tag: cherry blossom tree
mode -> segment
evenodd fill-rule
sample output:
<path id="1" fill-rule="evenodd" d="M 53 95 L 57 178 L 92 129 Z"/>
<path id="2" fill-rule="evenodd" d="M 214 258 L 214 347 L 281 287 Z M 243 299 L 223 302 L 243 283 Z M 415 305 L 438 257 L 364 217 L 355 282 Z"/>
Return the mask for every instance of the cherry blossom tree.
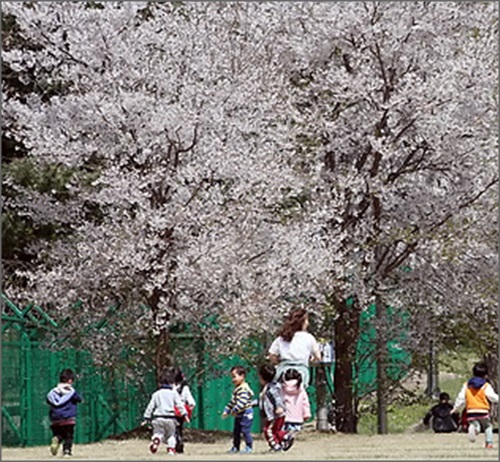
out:
<path id="1" fill-rule="evenodd" d="M 497 263 L 490 243 L 476 235 L 497 211 L 490 192 L 497 184 L 497 10 L 493 3 L 426 2 L 272 2 L 26 3 L 4 2 L 4 12 L 15 18 L 19 35 L 35 45 L 6 48 L 2 56 L 12 72 L 58 83 L 64 90 L 46 99 L 35 92 L 21 95 L 4 92 L 4 130 L 13 139 L 23 143 L 30 159 L 39 166 L 50 164 L 70 172 L 65 199 L 27 189 L 8 177 L 3 180 L 18 192 L 5 204 L 37 222 L 61 223 L 68 232 L 60 240 L 32 248 L 39 258 L 32 269 L 17 274 L 25 282 L 9 289 L 21 299 L 40 299 L 64 312 L 77 298 L 86 301 L 72 321 L 75 335 L 100 317 L 110 304 L 119 303 L 124 316 L 116 320 L 120 328 L 94 337 L 95 349 L 108 358 L 125 343 L 154 356 L 158 369 L 168 361 L 170 327 L 185 321 L 211 339 L 217 353 L 236 349 L 248 335 L 272 331 L 291 303 L 305 303 L 319 321 L 334 318 L 334 325 L 324 325 L 326 335 L 335 335 L 336 353 L 335 382 L 338 430 L 356 432 L 356 409 L 352 375 L 361 313 L 374 301 L 377 307 L 379 381 L 380 431 L 384 432 L 384 406 L 387 401 L 386 344 L 391 327 L 384 307 L 406 308 L 415 319 L 429 319 L 445 309 L 453 318 L 462 303 L 441 294 L 454 291 L 454 284 L 467 284 L 467 264 L 474 260 L 477 279 L 469 301 L 493 313 L 494 283 L 486 291 L 479 284 L 493 279 Z M 416 346 L 424 332 L 412 328 L 410 338 Z"/>
<path id="2" fill-rule="evenodd" d="M 474 207 L 498 183 L 496 122 L 497 118 L 497 12 L 493 4 L 419 3 L 368 3 L 322 4 L 310 8 L 312 18 L 295 40 L 308 44 L 295 50 L 306 52 L 295 54 L 294 81 L 296 100 L 296 123 L 303 126 L 297 157 L 300 163 L 306 163 L 313 196 L 308 216 L 323 234 L 325 244 L 335 254 L 343 253 L 343 264 L 331 270 L 334 275 L 327 290 L 338 315 L 335 324 L 337 355 L 335 383 L 338 404 L 337 425 L 340 430 L 355 431 L 355 412 L 353 408 L 352 367 L 359 330 L 359 315 L 371 300 L 378 304 L 376 323 L 381 341 L 378 362 L 384 364 L 385 306 L 408 306 L 411 300 L 404 292 L 412 277 L 421 279 L 430 255 L 445 265 L 448 260 L 443 253 L 450 241 L 469 253 L 485 249 L 473 245 L 464 228 L 459 224 L 467 218 L 476 222 L 490 218 L 497 208 Z M 451 300 L 442 300 L 454 312 L 458 306 Z M 487 265 L 482 268 L 492 277 L 495 265 Z M 351 295 L 357 296 L 353 306 L 347 303 Z M 386 432 L 385 422 L 379 422 L 379 431 Z M 428 292 L 421 302 L 430 306 Z M 388 396 L 378 396 L 384 407 Z"/>
<path id="3" fill-rule="evenodd" d="M 35 49 L 12 49 L 3 54 L 13 71 L 21 72 L 27 67 L 51 69 L 50 78 L 67 83 L 68 93 L 45 101 L 34 93 L 25 102 L 11 96 L 5 103 L 6 129 L 23 141 L 35 162 L 55 164 L 75 172 L 67 186 L 72 199 L 62 204 L 49 195 L 24 191 L 10 207 L 20 207 L 35 220 L 56 220 L 70 225 L 74 231 L 70 238 L 39 249 L 39 266 L 26 274 L 27 285 L 18 295 L 56 303 L 61 309 L 81 297 L 86 306 L 74 320 L 75 334 L 85 325 L 93 323 L 108 305 L 121 302 L 128 312 L 121 330 L 140 336 L 153 331 L 158 340 L 156 362 L 158 369 L 167 360 L 168 324 L 181 321 L 195 323 L 221 306 L 221 321 L 226 319 L 232 348 L 237 346 L 241 333 L 267 325 L 269 301 L 284 293 L 287 276 L 269 277 L 288 261 L 268 258 L 269 249 L 280 245 L 283 224 L 276 220 L 276 209 L 298 180 L 286 166 L 288 150 L 286 128 L 278 125 L 284 84 L 278 47 L 272 41 L 281 26 L 278 19 L 284 7 L 218 3 L 184 4 L 106 3 L 96 10 L 83 3 L 6 4 L 6 13 L 14 15 L 23 33 L 39 46 Z M 139 306 L 144 301 L 151 309 L 150 316 Z M 220 322 L 218 335 L 228 335 Z M 298 285 L 290 278 L 291 291 Z"/>

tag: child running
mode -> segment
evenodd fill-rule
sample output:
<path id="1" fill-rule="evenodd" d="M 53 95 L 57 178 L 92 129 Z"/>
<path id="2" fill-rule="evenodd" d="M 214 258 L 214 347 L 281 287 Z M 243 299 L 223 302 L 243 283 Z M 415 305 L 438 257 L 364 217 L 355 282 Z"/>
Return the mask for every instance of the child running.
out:
<path id="1" fill-rule="evenodd" d="M 72 456 L 72 448 L 77 412 L 77 404 L 81 402 L 82 398 L 73 387 L 75 375 L 72 369 L 65 369 L 60 373 L 59 380 L 59 384 L 47 394 L 47 401 L 50 406 L 49 416 L 51 423 L 51 428 L 53 435 L 50 446 L 51 455 L 57 455 L 61 441 L 63 444 L 63 456 Z"/>
<path id="2" fill-rule="evenodd" d="M 162 441 L 166 444 L 168 455 L 176 455 L 176 431 L 177 421 L 175 409 L 177 407 L 185 422 L 189 422 L 189 417 L 178 393 L 174 388 L 176 372 L 174 368 L 168 366 L 161 374 L 160 379 L 161 385 L 159 389 L 153 393 L 150 401 L 144 413 L 144 417 L 143 426 L 151 421 L 153 432 L 149 449 L 152 454 L 156 453 Z"/>
<path id="3" fill-rule="evenodd" d="M 464 384 L 455 401 L 455 405 L 451 412 L 456 414 L 465 405 L 468 427 L 468 437 L 471 442 L 474 442 L 478 433 L 483 430 L 485 434 L 485 447 L 489 449 L 493 449 L 493 429 L 490 417 L 490 403 L 498 403 L 498 396 L 489 382 L 487 378 L 488 372 L 487 365 L 483 362 L 478 362 L 473 367 L 473 377 Z"/>
<path id="4" fill-rule="evenodd" d="M 235 417 L 233 431 L 233 445 L 229 452 L 232 453 L 240 452 L 241 439 L 241 434 L 243 434 L 246 446 L 241 452 L 246 453 L 251 453 L 253 449 L 253 439 L 251 433 L 251 428 L 253 421 L 253 412 L 252 403 L 254 394 L 246 381 L 246 369 L 241 366 L 235 366 L 230 369 L 231 379 L 235 387 L 231 399 L 224 409 L 222 415 L 222 419 L 231 415 Z"/>
<path id="5" fill-rule="evenodd" d="M 180 368 L 175 368 L 175 388 L 180 396 L 188 416 L 190 420 L 196 404 L 184 374 Z M 175 411 L 177 418 L 178 424 L 176 428 L 176 453 L 184 453 L 183 429 L 184 423 L 184 418 L 182 415 L 180 410 L 176 408 Z"/>
<path id="6" fill-rule="evenodd" d="M 307 393 L 302 383 L 302 376 L 298 370 L 291 368 L 286 370 L 282 377 L 282 390 L 285 409 L 285 420 L 284 429 L 293 434 L 300 432 L 305 421 L 311 419 L 310 403 Z"/>
<path id="7" fill-rule="evenodd" d="M 294 441 L 293 435 L 285 431 L 283 428 L 285 421 L 285 407 L 282 394 L 281 385 L 275 382 L 276 368 L 271 365 L 262 365 L 259 370 L 259 378 L 263 388 L 260 394 L 259 401 L 259 406 L 264 417 L 264 425 L 263 430 L 264 436 L 271 450 L 276 452 L 290 449 Z"/>

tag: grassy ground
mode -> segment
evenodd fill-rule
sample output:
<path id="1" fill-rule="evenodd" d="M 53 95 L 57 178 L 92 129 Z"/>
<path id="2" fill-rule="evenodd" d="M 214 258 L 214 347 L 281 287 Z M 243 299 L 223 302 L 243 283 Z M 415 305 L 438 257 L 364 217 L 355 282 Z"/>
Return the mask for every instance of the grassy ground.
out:
<path id="1" fill-rule="evenodd" d="M 415 384 L 414 391 L 424 398 L 409 405 L 392 405 L 388 413 L 389 435 L 376 435 L 376 416 L 368 414 L 362 416 L 359 423 L 357 435 L 321 433 L 314 431 L 314 424 L 308 424 L 305 431 L 298 436 L 296 443 L 288 453 L 274 454 L 269 452 L 266 444 L 261 435 L 255 435 L 254 453 L 250 455 L 229 455 L 225 452 L 231 447 L 231 436 L 222 432 L 207 432 L 186 443 L 186 453 L 176 457 L 182 460 L 282 460 L 499 460 L 498 445 L 498 434 L 494 434 L 495 450 L 484 449 L 484 434 L 480 434 L 475 443 L 470 443 L 464 433 L 444 434 L 435 434 L 431 431 L 414 431 L 431 405 L 437 400 L 424 397 L 425 376 L 423 381 Z M 119 440 L 107 440 L 96 444 L 75 445 L 73 460 L 162 460 L 168 458 L 163 447 L 154 456 L 148 452 L 148 438 L 135 438 Z M 470 358 L 454 357 L 447 355 L 448 363 L 440 366 L 439 390 L 448 392 L 453 400 L 470 372 L 473 362 Z M 28 448 L 2 448 L 2 460 L 61 460 L 61 455 L 51 457 L 48 446 Z"/>
<path id="2" fill-rule="evenodd" d="M 186 443 L 185 453 L 176 457 L 181 460 L 347 460 L 498 460 L 498 435 L 495 433 L 495 449 L 484 449 L 484 434 L 479 435 L 476 443 L 470 443 L 464 433 L 447 434 L 421 433 L 409 433 L 369 436 L 361 435 L 328 434 L 308 431 L 299 435 L 295 444 L 288 452 L 275 454 L 269 452 L 265 441 L 257 434 L 254 446 L 254 453 L 250 455 L 230 455 L 226 453 L 231 445 L 230 437 L 210 443 Z M 164 460 L 169 458 L 163 447 L 155 455 L 148 453 L 148 440 L 140 439 L 121 441 L 108 440 L 100 443 L 74 446 L 72 460 Z M 48 446 L 25 448 L 2 448 L 2 460 L 55 460 L 62 459 L 61 455 L 51 457 Z"/>

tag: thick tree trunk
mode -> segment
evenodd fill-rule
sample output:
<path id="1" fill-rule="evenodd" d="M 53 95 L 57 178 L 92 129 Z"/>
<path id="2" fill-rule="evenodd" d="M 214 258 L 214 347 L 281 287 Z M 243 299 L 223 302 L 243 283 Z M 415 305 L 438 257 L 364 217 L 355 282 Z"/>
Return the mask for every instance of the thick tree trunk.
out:
<path id="1" fill-rule="evenodd" d="M 170 338 L 168 328 L 168 323 L 161 326 L 157 325 L 156 327 L 160 329 L 159 334 L 156 336 L 155 341 L 154 362 L 158 387 L 160 384 L 160 374 L 165 367 L 173 365 L 170 349 Z M 153 318 L 155 323 L 157 322 L 158 312 L 158 305 L 161 294 L 160 290 L 155 289 L 152 295 L 149 299 L 148 302 L 153 312 Z"/>
<path id="2" fill-rule="evenodd" d="M 334 299 L 337 316 L 335 323 L 335 337 L 336 359 L 334 378 L 334 383 L 336 407 L 336 427 L 338 431 L 346 433 L 357 433 L 357 411 L 355 407 L 355 399 L 353 387 L 353 365 L 355 360 L 356 348 L 359 337 L 360 327 L 359 328 L 360 309 L 356 301 L 352 304 L 348 304 L 346 300 L 340 300 Z"/>
<path id="3" fill-rule="evenodd" d="M 488 368 L 488 377 L 495 391 L 498 393 L 499 389 L 499 359 L 498 354 L 497 347 L 492 347 L 489 353 L 484 355 L 483 359 L 486 364 Z M 492 420 L 496 426 L 498 426 L 499 418 L 499 408 L 497 404 L 493 404 L 491 407 L 491 416 Z"/>
<path id="4" fill-rule="evenodd" d="M 156 374 L 158 385 L 160 385 L 160 375 L 162 371 L 165 367 L 173 365 L 171 360 L 170 349 L 170 340 L 169 333 L 167 328 L 164 328 L 156 338 L 155 363 Z"/>
<path id="5" fill-rule="evenodd" d="M 498 392 L 499 386 L 499 367 L 498 369 L 499 363 L 498 352 L 496 352 L 496 348 L 493 348 L 490 353 L 485 354 L 483 360 L 486 364 L 488 368 L 488 377 L 491 382 L 494 389 Z"/>

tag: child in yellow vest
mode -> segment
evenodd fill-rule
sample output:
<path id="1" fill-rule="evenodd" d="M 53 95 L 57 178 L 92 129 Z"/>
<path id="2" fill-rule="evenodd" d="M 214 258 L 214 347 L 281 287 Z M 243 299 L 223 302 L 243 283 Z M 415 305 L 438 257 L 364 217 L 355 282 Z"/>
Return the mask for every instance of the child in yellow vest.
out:
<path id="1" fill-rule="evenodd" d="M 485 434 L 485 448 L 493 448 L 493 429 L 489 413 L 491 403 L 498 403 L 498 396 L 489 382 L 487 378 L 488 371 L 485 363 L 481 362 L 475 364 L 473 368 L 473 377 L 464 384 L 455 401 L 455 405 L 451 412 L 458 413 L 465 403 L 468 426 L 468 437 L 471 442 L 476 441 L 476 435 L 482 430 Z"/>

